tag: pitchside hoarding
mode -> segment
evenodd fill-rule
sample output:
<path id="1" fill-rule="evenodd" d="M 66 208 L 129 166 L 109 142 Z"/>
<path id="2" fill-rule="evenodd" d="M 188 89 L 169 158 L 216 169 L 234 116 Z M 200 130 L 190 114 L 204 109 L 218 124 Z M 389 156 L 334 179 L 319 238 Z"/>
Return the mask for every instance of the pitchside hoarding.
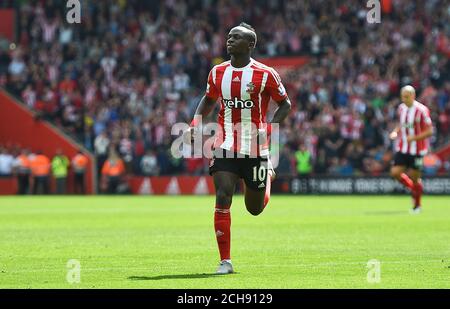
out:
<path id="1" fill-rule="evenodd" d="M 283 177 L 277 178 L 272 185 L 272 194 L 346 194 L 350 195 L 355 194 L 403 194 L 407 192 L 400 184 L 388 176 L 374 177 L 324 177 L 301 178 Z M 130 191 L 134 194 L 167 195 L 212 195 L 215 193 L 212 177 L 206 176 L 165 176 L 161 177 L 133 177 L 129 179 Z M 425 194 L 450 195 L 450 176 L 443 176 L 423 179 Z"/>
<path id="2" fill-rule="evenodd" d="M 391 194 L 406 193 L 405 189 L 396 181 L 389 177 L 385 176 L 383 177 L 321 177 L 299 178 L 289 178 L 279 179 L 272 187 L 274 193 L 311 194 Z M 424 190 L 425 194 L 450 194 L 450 176 L 436 176 L 438 177 L 423 178 Z"/>

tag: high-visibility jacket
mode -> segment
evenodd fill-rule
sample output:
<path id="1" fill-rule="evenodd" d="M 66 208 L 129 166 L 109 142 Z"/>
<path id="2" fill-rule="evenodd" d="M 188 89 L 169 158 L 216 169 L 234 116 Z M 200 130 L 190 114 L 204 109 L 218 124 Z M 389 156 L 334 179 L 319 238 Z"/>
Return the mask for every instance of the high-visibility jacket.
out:
<path id="1" fill-rule="evenodd" d="M 125 167 L 123 161 L 120 159 L 108 159 L 104 164 L 102 168 L 102 174 L 111 177 L 115 177 L 120 175 L 125 171 Z"/>
<path id="2" fill-rule="evenodd" d="M 431 154 L 427 154 L 423 159 L 423 163 L 424 167 L 439 167 L 441 166 L 441 162 L 440 158 L 436 155 L 432 153 Z"/>
<path id="3" fill-rule="evenodd" d="M 59 156 L 55 156 L 52 160 L 52 171 L 53 175 L 57 178 L 60 178 L 67 177 L 69 164 L 69 161 L 67 157 L 63 155 L 57 155 Z"/>
<path id="4" fill-rule="evenodd" d="M 36 155 L 31 162 L 31 167 L 32 175 L 35 176 L 48 176 L 50 172 L 50 161 L 48 157 L 44 155 L 40 154 L 42 155 Z"/>
<path id="5" fill-rule="evenodd" d="M 303 152 L 301 151 L 297 151 L 295 154 L 295 155 L 297 162 L 297 171 L 301 174 L 307 174 L 311 172 L 312 168 L 311 161 L 310 162 L 311 157 L 310 153 L 307 151 Z"/>
<path id="6" fill-rule="evenodd" d="M 75 173 L 84 173 L 87 167 L 88 163 L 88 158 L 84 155 L 79 153 L 72 158 L 72 167 Z"/>
<path id="7" fill-rule="evenodd" d="M 18 156 L 16 160 L 17 172 L 20 174 L 29 174 L 30 172 L 30 166 L 31 164 L 29 159 L 27 155 L 22 154 Z"/>

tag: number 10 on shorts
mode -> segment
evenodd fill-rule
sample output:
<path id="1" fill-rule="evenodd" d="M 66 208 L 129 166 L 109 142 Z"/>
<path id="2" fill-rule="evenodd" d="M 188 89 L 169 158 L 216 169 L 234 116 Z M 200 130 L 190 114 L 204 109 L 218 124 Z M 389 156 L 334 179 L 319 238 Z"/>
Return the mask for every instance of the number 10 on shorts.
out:
<path id="1" fill-rule="evenodd" d="M 254 166 L 253 169 L 253 181 L 264 181 L 264 180 L 266 176 L 267 171 L 265 167 L 263 166 L 259 166 L 259 169 L 258 166 Z"/>

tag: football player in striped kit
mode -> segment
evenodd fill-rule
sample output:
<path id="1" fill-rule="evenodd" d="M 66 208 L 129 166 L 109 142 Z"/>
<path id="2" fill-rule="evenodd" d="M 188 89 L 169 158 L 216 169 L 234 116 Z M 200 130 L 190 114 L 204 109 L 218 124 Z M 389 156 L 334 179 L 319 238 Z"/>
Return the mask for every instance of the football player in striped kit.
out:
<path id="1" fill-rule="evenodd" d="M 221 259 L 217 274 L 226 274 L 234 272 L 230 256 L 231 234 L 231 220 L 230 209 L 235 188 L 241 178 L 245 181 L 245 204 L 247 209 L 252 215 L 257 216 L 263 211 L 269 200 L 271 183 L 274 173 L 270 163 L 268 144 L 268 138 L 271 128 L 271 123 L 279 124 L 285 119 L 291 108 L 291 103 L 279 76 L 275 70 L 251 58 L 251 54 L 255 47 L 257 40 L 256 32 L 249 24 L 242 23 L 229 32 L 227 40 L 227 51 L 231 59 L 213 67 L 209 74 L 205 96 L 201 99 L 196 111 L 190 128 L 185 134 L 195 137 L 198 116 L 206 117 L 211 111 L 220 97 L 221 106 L 218 117 L 218 126 L 219 130 L 213 148 L 214 155 L 210 165 L 210 173 L 213 177 L 216 191 L 214 226 Z M 276 102 L 277 108 L 270 123 L 266 123 L 266 112 L 271 98 Z M 190 140 L 189 136 L 184 140 Z"/>
<path id="2" fill-rule="evenodd" d="M 415 90 L 412 86 L 408 85 L 401 89 L 401 98 L 402 102 L 398 108 L 399 125 L 390 134 L 390 138 L 395 141 L 395 151 L 394 162 L 391 171 L 391 175 L 401 183 L 411 192 L 413 200 L 413 206 L 412 213 L 421 213 L 421 198 L 423 190 L 421 179 L 421 172 L 423 157 L 429 151 L 429 138 L 433 133 L 433 129 L 429 109 L 424 105 L 415 100 L 416 96 Z M 405 172 L 409 169 L 409 177 Z"/>

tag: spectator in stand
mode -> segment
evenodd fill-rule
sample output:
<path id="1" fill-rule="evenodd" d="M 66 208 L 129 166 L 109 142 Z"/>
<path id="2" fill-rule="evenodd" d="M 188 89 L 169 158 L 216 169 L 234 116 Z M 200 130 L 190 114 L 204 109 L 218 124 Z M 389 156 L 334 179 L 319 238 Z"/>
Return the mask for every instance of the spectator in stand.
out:
<path id="1" fill-rule="evenodd" d="M 102 168 L 102 181 L 101 179 L 103 190 L 110 194 L 115 194 L 118 192 L 118 188 L 122 180 L 122 176 L 124 176 L 125 170 L 125 165 L 123 161 L 119 156 L 115 149 L 111 148 L 109 154 L 108 158 L 105 162 Z"/>
<path id="2" fill-rule="evenodd" d="M 0 177 L 8 177 L 12 176 L 14 162 L 14 158 L 7 150 L 7 149 L 0 146 Z"/>
<path id="3" fill-rule="evenodd" d="M 329 162 L 330 162 L 327 172 L 328 175 L 335 176 L 340 176 L 340 171 L 339 158 L 337 157 L 332 157 Z"/>
<path id="4" fill-rule="evenodd" d="M 442 162 L 440 158 L 435 154 L 430 153 L 430 154 L 425 155 L 423 159 L 423 171 L 425 175 L 430 176 L 435 176 L 441 167 L 442 166 Z"/>
<path id="5" fill-rule="evenodd" d="M 57 149 L 56 154 L 53 158 L 51 164 L 52 169 L 52 173 L 55 179 L 56 183 L 56 194 L 62 195 L 66 193 L 67 183 L 67 179 L 68 171 L 70 163 L 67 157 L 63 153 L 61 149 Z"/>
<path id="6" fill-rule="evenodd" d="M 298 177 L 302 179 L 304 179 L 304 183 L 307 191 L 308 193 L 310 191 L 309 180 L 308 180 L 312 172 L 313 168 L 313 162 L 311 153 L 308 149 L 304 143 L 300 143 L 298 150 L 294 154 L 296 162 L 296 172 Z"/>
<path id="7" fill-rule="evenodd" d="M 106 161 L 108 154 L 108 150 L 110 145 L 110 141 L 107 135 L 104 131 L 98 135 L 95 139 L 94 144 L 94 150 L 97 157 L 97 163 L 98 169 L 96 170 L 100 171 L 103 166 L 105 161 Z"/>
<path id="8" fill-rule="evenodd" d="M 361 174 L 363 170 L 364 149 L 361 143 L 355 142 L 348 144 L 344 154 L 344 158 L 353 165 L 351 170 L 359 174 Z M 341 161 L 341 163 L 344 162 L 345 164 L 345 161 Z"/>
<path id="9" fill-rule="evenodd" d="M 320 175 L 326 174 L 327 173 L 328 163 L 326 153 L 324 149 L 319 149 L 318 154 L 316 158 L 314 168 L 314 172 Z"/>
<path id="10" fill-rule="evenodd" d="M 85 182 L 86 173 L 88 165 L 88 159 L 86 155 L 80 150 L 79 150 L 77 154 L 72 158 L 71 163 L 72 168 L 74 173 L 74 193 L 77 194 L 84 194 L 86 193 Z"/>
<path id="11" fill-rule="evenodd" d="M 49 158 L 40 151 L 38 151 L 36 155 L 31 159 L 30 165 L 34 183 L 33 188 L 33 194 L 50 194 L 50 188 L 49 184 L 51 164 Z"/>
<path id="12" fill-rule="evenodd" d="M 341 157 L 341 149 L 343 148 L 344 144 L 344 140 L 341 136 L 336 126 L 337 125 L 332 124 L 329 131 L 328 132 L 324 137 L 323 146 L 325 150 L 327 158 Z"/>
<path id="13" fill-rule="evenodd" d="M 279 177 L 286 177 L 293 176 L 295 175 L 294 170 L 295 172 L 291 151 L 288 145 L 284 145 L 280 154 L 278 165 L 276 169 L 276 176 Z"/>
<path id="14" fill-rule="evenodd" d="M 120 141 L 118 146 L 119 150 L 119 154 L 123 159 L 127 173 L 130 173 L 132 170 L 133 154 L 134 156 L 133 147 L 133 142 L 132 142 L 130 137 L 131 133 L 129 131 L 122 133 L 123 137 Z"/>
<path id="15" fill-rule="evenodd" d="M 296 169 L 297 173 L 300 177 L 305 177 L 307 178 L 311 174 L 313 167 L 312 157 L 310 152 L 303 143 L 299 145 L 299 149 L 295 152 L 296 165 Z"/>
<path id="16" fill-rule="evenodd" d="M 15 160 L 14 165 L 14 170 L 17 177 L 18 190 L 18 194 L 21 195 L 29 194 L 30 186 L 30 176 L 31 172 L 30 165 L 30 160 L 29 158 L 30 154 L 27 149 L 23 149 L 20 154 Z"/>
<path id="17" fill-rule="evenodd" d="M 13 55 L 13 57 L 8 69 L 10 74 L 15 77 L 19 77 L 20 76 L 26 72 L 26 65 L 22 58 L 17 54 L 19 53 L 15 53 L 15 55 Z"/>
<path id="18" fill-rule="evenodd" d="M 155 176 L 159 175 L 159 167 L 157 157 L 154 151 L 153 151 L 149 149 L 142 158 L 141 160 L 140 167 L 143 175 L 146 176 Z"/>
<path id="19" fill-rule="evenodd" d="M 352 165 L 347 158 L 342 158 L 340 163 L 339 174 L 341 176 L 352 176 L 354 172 L 353 166 Z"/>

